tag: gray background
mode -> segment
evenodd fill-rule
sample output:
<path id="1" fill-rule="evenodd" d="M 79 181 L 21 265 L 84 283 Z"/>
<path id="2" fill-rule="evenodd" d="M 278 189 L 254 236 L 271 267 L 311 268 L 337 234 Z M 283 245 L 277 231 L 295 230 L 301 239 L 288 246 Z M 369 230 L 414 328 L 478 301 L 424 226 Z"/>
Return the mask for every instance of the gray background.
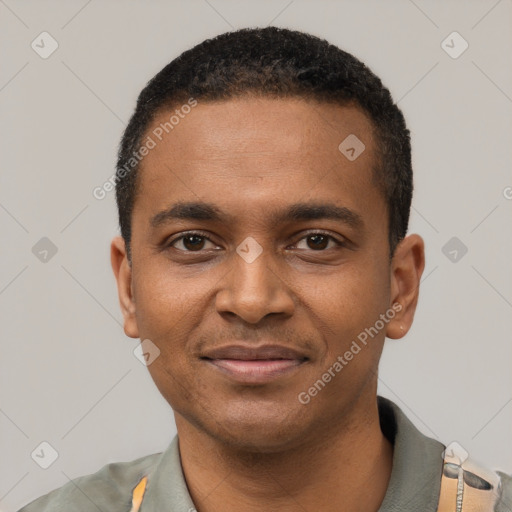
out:
<path id="1" fill-rule="evenodd" d="M 237 27 L 274 25 L 304 30 L 328 39 L 366 62 L 384 81 L 403 110 L 412 133 L 416 191 L 410 232 L 419 232 L 426 241 L 427 263 L 415 325 L 404 340 L 387 342 L 381 367 L 380 393 L 393 399 L 423 432 L 446 443 L 457 441 L 476 459 L 496 469 L 512 472 L 511 271 L 511 156 L 512 124 L 511 1 L 281 1 L 60 1 L 0 0 L 0 35 L 2 51 L 0 74 L 1 156 L 0 212 L 1 230 L 0 301 L 1 321 L 0 510 L 11 511 L 77 476 L 94 472 L 108 462 L 129 460 L 165 449 L 175 432 L 172 412 L 153 384 L 145 367 L 132 355 L 137 342 L 124 336 L 109 255 L 109 242 L 118 230 L 113 192 L 100 202 L 91 192 L 113 174 L 118 140 L 144 83 L 176 55 L 204 39 Z M 42 31 L 49 31 L 60 47 L 45 60 L 30 47 Z M 56 461 L 44 471 L 30 455 L 45 440 L 59 453 Z M 440 45 L 455 30 L 470 44 L 456 60 L 449 56 Z M 57 253 L 41 262 L 31 250 L 45 236 L 57 246 Z M 458 249 L 456 262 L 444 246 L 454 236 L 469 249 L 465 255 Z"/>

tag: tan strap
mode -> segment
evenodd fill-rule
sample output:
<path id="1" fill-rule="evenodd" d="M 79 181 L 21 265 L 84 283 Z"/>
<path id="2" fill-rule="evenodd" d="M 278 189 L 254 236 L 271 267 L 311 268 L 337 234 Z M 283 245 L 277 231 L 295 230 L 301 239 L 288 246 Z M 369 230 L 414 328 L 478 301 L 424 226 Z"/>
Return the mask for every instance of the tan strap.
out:
<path id="1" fill-rule="evenodd" d="M 135 487 L 132 493 L 132 507 L 130 512 L 138 512 L 142 503 L 146 488 L 148 477 L 144 476 Z"/>
<path id="2" fill-rule="evenodd" d="M 443 453 L 443 467 L 440 494 L 437 512 L 493 512 L 501 491 L 501 481 L 499 475 L 472 460 L 467 453 L 457 442 L 450 444 Z"/>

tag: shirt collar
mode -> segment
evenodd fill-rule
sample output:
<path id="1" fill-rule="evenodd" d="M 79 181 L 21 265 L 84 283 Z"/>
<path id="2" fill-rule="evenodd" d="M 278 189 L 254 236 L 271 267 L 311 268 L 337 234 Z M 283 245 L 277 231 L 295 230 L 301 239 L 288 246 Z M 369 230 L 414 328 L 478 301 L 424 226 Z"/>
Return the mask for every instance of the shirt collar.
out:
<path id="1" fill-rule="evenodd" d="M 425 512 L 436 512 L 438 503 L 442 472 L 444 446 L 439 442 L 424 435 L 415 427 L 398 406 L 388 399 L 378 396 L 379 413 L 382 431 L 394 446 L 392 472 L 385 497 L 378 512 L 394 512 L 406 510 L 421 510 Z"/>

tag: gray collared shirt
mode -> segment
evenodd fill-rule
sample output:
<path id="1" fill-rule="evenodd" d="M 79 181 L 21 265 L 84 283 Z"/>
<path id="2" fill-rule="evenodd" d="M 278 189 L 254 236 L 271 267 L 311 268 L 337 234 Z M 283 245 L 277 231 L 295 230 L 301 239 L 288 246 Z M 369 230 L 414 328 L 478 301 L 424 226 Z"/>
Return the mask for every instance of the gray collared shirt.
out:
<path id="1" fill-rule="evenodd" d="M 164 452 L 143 457 L 130 462 L 108 464 L 96 473 L 78 478 L 25 506 L 18 512 L 61 512 L 73 510 L 84 512 L 129 512 L 132 504 L 132 491 L 143 476 L 148 475 L 148 483 L 140 512 L 160 511 L 177 512 L 194 512 L 195 508 L 185 482 L 180 461 L 177 435 Z M 385 398 L 378 397 L 379 412 L 382 431 L 394 446 L 392 474 L 384 500 L 378 512 L 436 512 L 441 482 L 444 445 L 422 434 L 409 420 L 397 405 Z M 512 476 L 498 472 L 503 484 L 502 495 L 495 509 L 496 512 L 512 512 Z"/>

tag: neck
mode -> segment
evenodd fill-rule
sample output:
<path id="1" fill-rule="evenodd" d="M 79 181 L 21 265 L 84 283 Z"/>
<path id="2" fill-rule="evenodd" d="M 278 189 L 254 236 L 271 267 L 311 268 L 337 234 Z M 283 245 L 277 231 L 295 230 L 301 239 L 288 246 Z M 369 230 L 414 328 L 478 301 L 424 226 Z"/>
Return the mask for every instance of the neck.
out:
<path id="1" fill-rule="evenodd" d="M 376 399 L 370 408 L 366 406 L 364 417 L 345 426 L 323 431 L 313 440 L 278 453 L 249 453 L 229 447 L 192 426 L 182 416 L 176 415 L 182 466 L 191 496 L 199 512 L 229 512 L 243 510 L 249 512 L 267 510 L 286 512 L 301 510 L 321 510 L 327 512 L 343 510 L 349 512 L 377 512 L 384 498 L 391 474 L 393 447 L 381 432 Z"/>

